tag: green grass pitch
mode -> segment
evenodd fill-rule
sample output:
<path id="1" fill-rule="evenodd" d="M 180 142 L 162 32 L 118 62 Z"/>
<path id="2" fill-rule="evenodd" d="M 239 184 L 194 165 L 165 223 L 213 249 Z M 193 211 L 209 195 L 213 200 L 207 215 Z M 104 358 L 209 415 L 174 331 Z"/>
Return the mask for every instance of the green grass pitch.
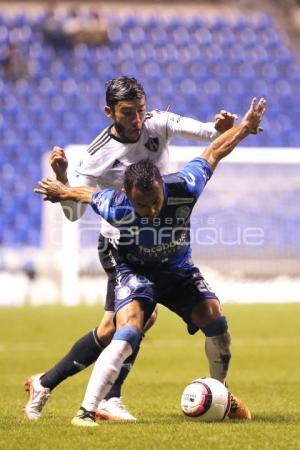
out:
<path id="1" fill-rule="evenodd" d="M 198 423 L 184 417 L 180 411 L 179 402 L 183 387 L 195 378 L 208 375 L 207 365 L 203 350 L 204 342 L 202 335 L 188 336 L 184 325 L 177 317 L 161 307 L 157 323 L 144 340 L 138 360 L 123 392 L 125 402 L 129 409 L 139 420 L 136 424 L 113 423 L 102 422 L 97 429 L 79 429 L 71 426 L 70 421 L 80 405 L 90 371 L 89 369 L 67 380 L 53 392 L 52 397 L 45 407 L 41 421 L 27 423 L 23 421 L 21 411 L 26 398 L 23 389 L 23 383 L 29 375 L 45 370 L 67 351 L 75 339 L 96 325 L 102 314 L 100 307 L 85 307 L 69 308 L 63 307 L 11 308 L 1 309 L 0 345 L 1 389 L 0 448 L 4 450 L 30 450 L 104 449 L 115 450 L 182 449 L 217 450 L 221 449 L 252 450 L 295 450 L 300 448 L 300 304 L 272 305 L 229 305 L 224 305 L 224 311 L 228 317 L 233 339 L 232 349 L 233 353 L 229 379 L 230 390 L 247 402 L 252 411 L 253 420 L 246 423 L 229 421 L 213 424 Z"/>

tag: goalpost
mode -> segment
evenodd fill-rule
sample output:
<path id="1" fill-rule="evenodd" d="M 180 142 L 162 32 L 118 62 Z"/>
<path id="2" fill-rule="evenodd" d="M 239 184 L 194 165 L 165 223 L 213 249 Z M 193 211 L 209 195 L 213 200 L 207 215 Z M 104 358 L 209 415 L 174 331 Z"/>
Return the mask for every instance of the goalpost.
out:
<path id="1" fill-rule="evenodd" d="M 278 298 L 285 293 L 287 302 L 300 300 L 300 208 L 298 207 L 300 195 L 300 149 L 288 148 L 254 148 L 240 147 L 221 162 L 193 211 L 191 236 L 194 260 L 222 298 L 229 301 L 271 301 Z M 42 220 L 42 249 L 49 262 L 47 267 L 48 275 L 56 279 L 59 285 L 62 304 L 73 305 L 83 302 L 95 302 L 105 295 L 105 276 L 98 260 L 97 245 L 99 230 L 99 218 L 89 207 L 80 221 L 71 222 L 64 218 L 60 205 L 44 202 Z M 176 171 L 192 158 L 201 154 L 202 149 L 198 147 L 174 147 L 170 147 L 170 172 Z M 70 168 L 80 159 L 85 147 L 71 144 L 66 150 Z M 43 161 L 43 175 L 51 175 L 46 154 Z"/>

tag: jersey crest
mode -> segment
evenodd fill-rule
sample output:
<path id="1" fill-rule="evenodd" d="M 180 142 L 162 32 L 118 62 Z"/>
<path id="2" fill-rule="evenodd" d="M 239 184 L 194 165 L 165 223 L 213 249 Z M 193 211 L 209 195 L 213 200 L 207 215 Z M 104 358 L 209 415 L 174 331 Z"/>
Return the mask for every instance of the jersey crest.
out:
<path id="1" fill-rule="evenodd" d="M 159 147 L 159 139 L 156 137 L 149 137 L 148 141 L 145 144 L 145 146 L 149 151 L 153 152 L 157 152 Z"/>
<path id="2" fill-rule="evenodd" d="M 189 206 L 185 205 L 178 207 L 175 214 L 177 219 L 185 219 L 190 215 L 191 209 Z"/>

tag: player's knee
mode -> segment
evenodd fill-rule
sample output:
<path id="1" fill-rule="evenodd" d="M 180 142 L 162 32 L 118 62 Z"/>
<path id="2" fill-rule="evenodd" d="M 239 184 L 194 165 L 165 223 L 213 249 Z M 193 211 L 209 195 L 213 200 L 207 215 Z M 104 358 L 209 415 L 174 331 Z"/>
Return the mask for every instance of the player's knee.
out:
<path id="1" fill-rule="evenodd" d="M 222 316 L 220 304 L 219 300 L 215 298 L 211 299 L 208 299 L 197 304 L 194 308 L 191 315 L 191 321 L 200 328 L 202 329 L 216 320 L 217 320 Z"/>
<path id="2" fill-rule="evenodd" d="M 205 326 L 201 328 L 206 337 L 213 337 L 217 336 L 222 335 L 227 332 L 228 332 L 228 325 L 227 320 L 225 316 L 220 316 Z"/>
<path id="3" fill-rule="evenodd" d="M 127 342 L 131 345 L 132 349 L 133 353 L 138 346 L 141 339 L 141 332 L 137 329 L 138 328 L 125 326 L 121 328 L 116 331 L 113 337 L 113 340 L 122 340 Z"/>
<path id="4" fill-rule="evenodd" d="M 209 354 L 219 355 L 225 364 L 226 362 L 228 365 L 231 357 L 231 352 L 230 348 L 231 342 L 231 338 L 230 334 L 228 330 L 228 326 L 227 321 L 225 316 L 221 316 L 216 320 L 202 329 L 206 337 L 206 344 L 205 342 L 206 353 Z"/>
<path id="5" fill-rule="evenodd" d="M 103 344 L 108 345 L 110 342 L 115 332 L 115 326 L 113 320 L 114 314 L 112 313 L 106 313 L 97 329 L 97 336 L 98 338 Z"/>
<path id="6" fill-rule="evenodd" d="M 147 331 L 153 326 L 157 319 L 158 311 L 158 307 L 156 306 L 154 310 L 144 326 L 143 332 L 145 333 Z"/>

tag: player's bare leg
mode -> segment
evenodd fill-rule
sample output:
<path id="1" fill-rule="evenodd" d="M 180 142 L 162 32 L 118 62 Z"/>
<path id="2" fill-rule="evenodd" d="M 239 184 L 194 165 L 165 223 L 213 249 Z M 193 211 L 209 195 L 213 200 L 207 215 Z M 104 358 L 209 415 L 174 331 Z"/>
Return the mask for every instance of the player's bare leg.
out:
<path id="1" fill-rule="evenodd" d="M 230 347 L 231 343 L 231 337 L 228 329 L 226 317 L 222 315 L 219 301 L 216 299 L 209 299 L 197 305 L 194 309 L 191 316 L 192 322 L 196 324 L 202 330 L 206 337 L 205 344 L 205 351 L 208 359 L 210 372 L 211 377 L 217 379 L 225 384 L 228 371 L 231 355 Z M 231 405 L 228 417 L 231 419 L 236 419 L 240 420 L 251 419 L 251 414 L 249 409 L 245 403 L 230 393 L 231 397 Z"/>

